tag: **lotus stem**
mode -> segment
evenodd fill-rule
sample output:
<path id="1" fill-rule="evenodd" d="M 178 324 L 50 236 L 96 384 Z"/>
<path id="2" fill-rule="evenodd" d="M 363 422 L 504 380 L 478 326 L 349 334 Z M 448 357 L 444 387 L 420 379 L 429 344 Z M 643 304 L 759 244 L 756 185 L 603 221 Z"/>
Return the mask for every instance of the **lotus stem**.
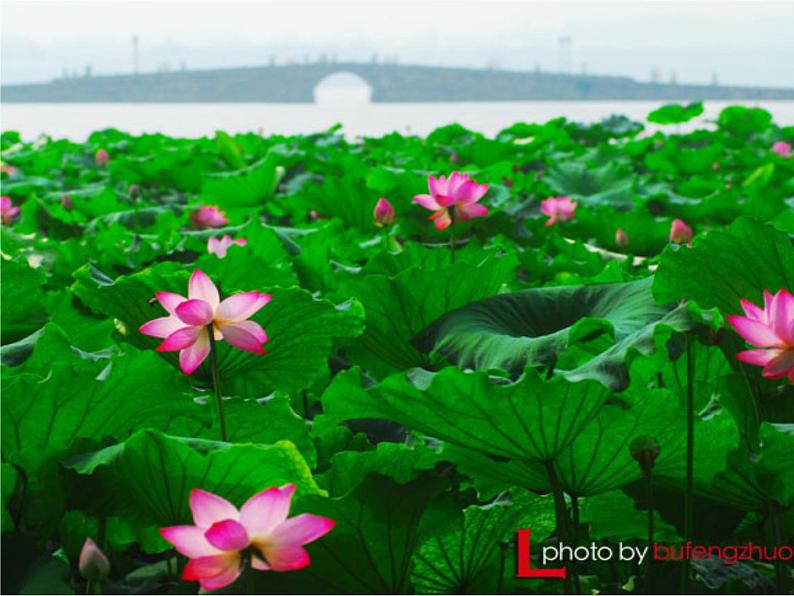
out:
<path id="1" fill-rule="evenodd" d="M 654 510 L 653 495 L 652 472 L 649 468 L 646 478 L 646 495 L 648 515 L 647 516 L 648 548 L 651 552 L 654 538 Z M 647 558 L 645 573 L 645 592 L 650 594 L 650 582 L 652 557 Z"/>
<path id="2" fill-rule="evenodd" d="M 214 335 L 214 330 L 211 323 L 208 328 L 210 347 L 210 362 L 213 388 L 217 409 L 221 440 L 227 442 L 227 435 L 222 395 L 221 393 L 219 373 L 217 359 L 217 350 Z"/>
<path id="3" fill-rule="evenodd" d="M 785 514 L 782 506 L 774 500 L 768 499 L 769 515 L 769 521 L 771 528 L 772 540 L 776 547 L 786 546 Z M 777 556 L 774 562 L 776 589 L 777 593 L 782 594 L 786 594 L 790 593 L 791 587 L 791 572 L 786 564 Z"/>
<path id="4" fill-rule="evenodd" d="M 454 264 L 456 261 L 456 257 L 455 253 L 456 247 L 456 215 L 454 205 L 449 208 L 449 214 L 451 222 L 450 225 L 450 237 L 449 244 L 451 252 L 451 262 Z"/>
<path id="5" fill-rule="evenodd" d="M 692 539 L 692 533 L 694 490 L 693 470 L 694 466 L 694 420 L 695 416 L 694 407 L 694 349 L 692 333 L 686 333 L 686 352 L 687 374 L 686 399 L 687 428 L 686 443 L 686 478 L 684 508 L 684 542 Z M 683 562 L 682 577 L 682 594 L 688 593 L 690 566 L 689 558 L 685 558 Z"/>
<path id="6" fill-rule="evenodd" d="M 567 508 L 563 491 L 558 479 L 553 460 L 547 460 L 544 462 L 551 487 L 554 500 L 557 531 L 562 543 L 570 542 L 570 537 Z M 565 593 L 572 593 L 572 577 L 575 573 L 572 563 L 566 563 L 566 567 L 569 571 L 564 581 Z"/>

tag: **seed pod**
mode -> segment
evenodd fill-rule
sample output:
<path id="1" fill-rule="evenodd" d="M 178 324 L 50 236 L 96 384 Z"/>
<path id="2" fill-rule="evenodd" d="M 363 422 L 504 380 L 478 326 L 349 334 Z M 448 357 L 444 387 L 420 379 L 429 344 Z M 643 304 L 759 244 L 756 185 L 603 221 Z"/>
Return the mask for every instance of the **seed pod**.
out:
<path id="1" fill-rule="evenodd" d="M 656 459 L 660 451 L 660 447 L 653 437 L 642 436 L 633 440 L 630 446 L 630 451 L 632 458 L 636 460 L 640 466 L 644 476 L 648 477 L 655 466 Z"/>

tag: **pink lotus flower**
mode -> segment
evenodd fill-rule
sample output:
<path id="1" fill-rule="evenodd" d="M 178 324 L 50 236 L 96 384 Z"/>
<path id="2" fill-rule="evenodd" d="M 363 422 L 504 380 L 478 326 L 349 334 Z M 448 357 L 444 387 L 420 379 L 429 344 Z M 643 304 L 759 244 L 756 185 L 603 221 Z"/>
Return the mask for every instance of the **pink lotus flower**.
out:
<path id="1" fill-rule="evenodd" d="M 682 220 L 677 218 L 672 221 L 669 238 L 671 242 L 674 242 L 678 244 L 684 244 L 689 245 L 693 235 L 693 230 Z"/>
<path id="2" fill-rule="evenodd" d="M 773 144 L 771 150 L 783 158 L 788 158 L 792 156 L 792 145 L 786 142 L 779 141 Z"/>
<path id="3" fill-rule="evenodd" d="M 375 221 L 375 225 L 379 227 L 386 227 L 393 224 L 396 219 L 395 211 L 391 203 L 386 198 L 379 198 L 374 209 L 373 214 Z"/>
<path id="4" fill-rule="evenodd" d="M 5 164 L 0 164 L 0 173 L 5 174 L 9 176 L 13 176 L 16 174 L 17 170 L 13 165 L 7 164 L 3 163 Z"/>
<path id="5" fill-rule="evenodd" d="M 273 296 L 255 291 L 236 294 L 221 302 L 217 288 L 206 274 L 196 268 L 190 277 L 187 298 L 171 292 L 158 292 L 154 295 L 169 315 L 149 321 L 138 328 L 142 334 L 165 339 L 156 351 L 178 351 L 181 370 L 188 375 L 195 371 L 210 353 L 210 343 L 208 328 L 212 327 L 214 341 L 225 340 L 241 350 L 259 354 L 266 353 L 262 344 L 268 341 L 265 331 L 257 322 L 247 320 L 269 302 Z"/>
<path id="6" fill-rule="evenodd" d="M 225 258 L 228 250 L 233 244 L 241 247 L 247 245 L 247 238 L 234 239 L 229 235 L 225 235 L 219 239 L 215 237 L 209 238 L 207 248 L 209 254 L 214 254 L 220 258 Z"/>
<path id="7" fill-rule="evenodd" d="M 201 205 L 199 209 L 192 213 L 190 217 L 191 221 L 195 227 L 201 229 L 217 227 L 221 227 L 227 224 L 229 220 L 226 217 L 226 212 L 219 209 L 218 206 L 209 206 Z"/>
<path id="8" fill-rule="evenodd" d="M 0 199 L 0 219 L 2 223 L 8 225 L 12 224 L 20 210 L 20 207 L 14 206 L 9 196 L 2 196 Z"/>
<path id="9" fill-rule="evenodd" d="M 544 223 L 547 227 L 552 225 L 558 221 L 566 221 L 570 219 L 574 216 L 578 202 L 572 201 L 570 196 L 564 196 L 560 197 L 554 197 L 548 198 L 541 202 L 541 212 L 550 218 Z"/>
<path id="10" fill-rule="evenodd" d="M 279 487 L 273 487 L 252 496 L 239 510 L 222 497 L 194 488 L 189 499 L 195 525 L 185 525 L 162 528 L 160 532 L 164 539 L 173 544 L 177 551 L 190 559 L 184 570 L 182 578 L 189 581 L 198 581 L 203 590 L 215 590 L 233 583 L 240 575 L 249 557 L 253 570 L 294 571 L 310 566 L 310 556 L 303 546 L 327 534 L 336 525 L 333 519 L 305 513 L 288 519 L 291 501 L 295 488 L 294 483 Z"/>
<path id="11" fill-rule="evenodd" d="M 108 576 L 110 569 L 110 565 L 106 556 L 93 540 L 89 537 L 85 541 L 80 553 L 78 567 L 81 574 L 84 578 L 93 581 L 98 581 Z"/>
<path id="12" fill-rule="evenodd" d="M 747 342 L 760 349 L 748 350 L 738 353 L 737 357 L 741 362 L 764 367 L 762 374 L 765 378 L 776 379 L 786 377 L 794 384 L 794 296 L 786 289 L 781 289 L 774 296 L 764 290 L 764 309 L 742 299 L 740 302 L 746 316 L 730 315 L 726 318 L 734 328 Z"/>
<path id="13" fill-rule="evenodd" d="M 108 165 L 110 161 L 110 157 L 108 152 L 104 149 L 99 149 L 95 155 L 95 162 L 98 167 L 103 167 Z"/>
<path id="14" fill-rule="evenodd" d="M 616 232 L 615 241 L 616 245 L 620 247 L 624 247 L 628 245 L 629 241 L 626 232 L 622 228 L 618 228 Z"/>
<path id="15" fill-rule="evenodd" d="M 440 231 L 445 229 L 452 224 L 454 219 L 455 223 L 487 215 L 489 210 L 484 206 L 477 203 L 487 192 L 489 185 L 477 183 L 466 174 L 454 170 L 448 177 L 442 176 L 436 178 L 432 176 L 427 177 L 430 194 L 422 194 L 414 196 L 413 200 L 427 209 L 435 211 L 429 219 L 434 220 L 435 227 Z"/>

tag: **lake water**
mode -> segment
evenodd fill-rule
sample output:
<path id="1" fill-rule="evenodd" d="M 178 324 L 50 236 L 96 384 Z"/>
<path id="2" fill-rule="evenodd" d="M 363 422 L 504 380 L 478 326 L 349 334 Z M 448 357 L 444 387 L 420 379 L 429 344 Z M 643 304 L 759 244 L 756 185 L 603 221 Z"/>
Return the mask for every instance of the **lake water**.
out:
<path id="1" fill-rule="evenodd" d="M 82 141 L 94 130 L 113 127 L 135 134 L 159 132 L 177 137 L 193 137 L 213 134 L 217 128 L 231 133 L 247 131 L 288 134 L 319 132 L 339 122 L 348 136 L 374 136 L 392 132 L 426 134 L 439 126 L 456 122 L 490 136 L 516 122 L 543 122 L 559 116 L 582 122 L 594 122 L 617 112 L 642 121 L 650 111 L 659 106 L 661 102 L 629 101 L 567 102 L 547 101 L 435 103 L 370 103 L 359 101 L 341 101 L 337 99 L 310 104 L 149 104 L 133 103 L 3 104 L 0 113 L 0 127 L 4 130 L 18 130 L 29 140 L 42 134 Z M 764 102 L 707 102 L 705 113 L 695 122 L 686 124 L 681 130 L 709 124 L 724 106 L 734 103 L 762 106 L 770 111 L 779 125 L 794 125 L 794 101 L 768 101 Z"/>

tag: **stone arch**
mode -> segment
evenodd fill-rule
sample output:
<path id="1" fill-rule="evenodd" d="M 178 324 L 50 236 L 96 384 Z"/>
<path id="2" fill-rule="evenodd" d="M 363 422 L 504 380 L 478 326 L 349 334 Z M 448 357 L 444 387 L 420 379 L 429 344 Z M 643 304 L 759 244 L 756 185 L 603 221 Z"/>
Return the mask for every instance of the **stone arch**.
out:
<path id="1" fill-rule="evenodd" d="M 375 87 L 359 74 L 346 70 L 341 70 L 325 74 L 314 86 L 312 92 L 315 103 L 370 103 L 372 98 Z"/>

